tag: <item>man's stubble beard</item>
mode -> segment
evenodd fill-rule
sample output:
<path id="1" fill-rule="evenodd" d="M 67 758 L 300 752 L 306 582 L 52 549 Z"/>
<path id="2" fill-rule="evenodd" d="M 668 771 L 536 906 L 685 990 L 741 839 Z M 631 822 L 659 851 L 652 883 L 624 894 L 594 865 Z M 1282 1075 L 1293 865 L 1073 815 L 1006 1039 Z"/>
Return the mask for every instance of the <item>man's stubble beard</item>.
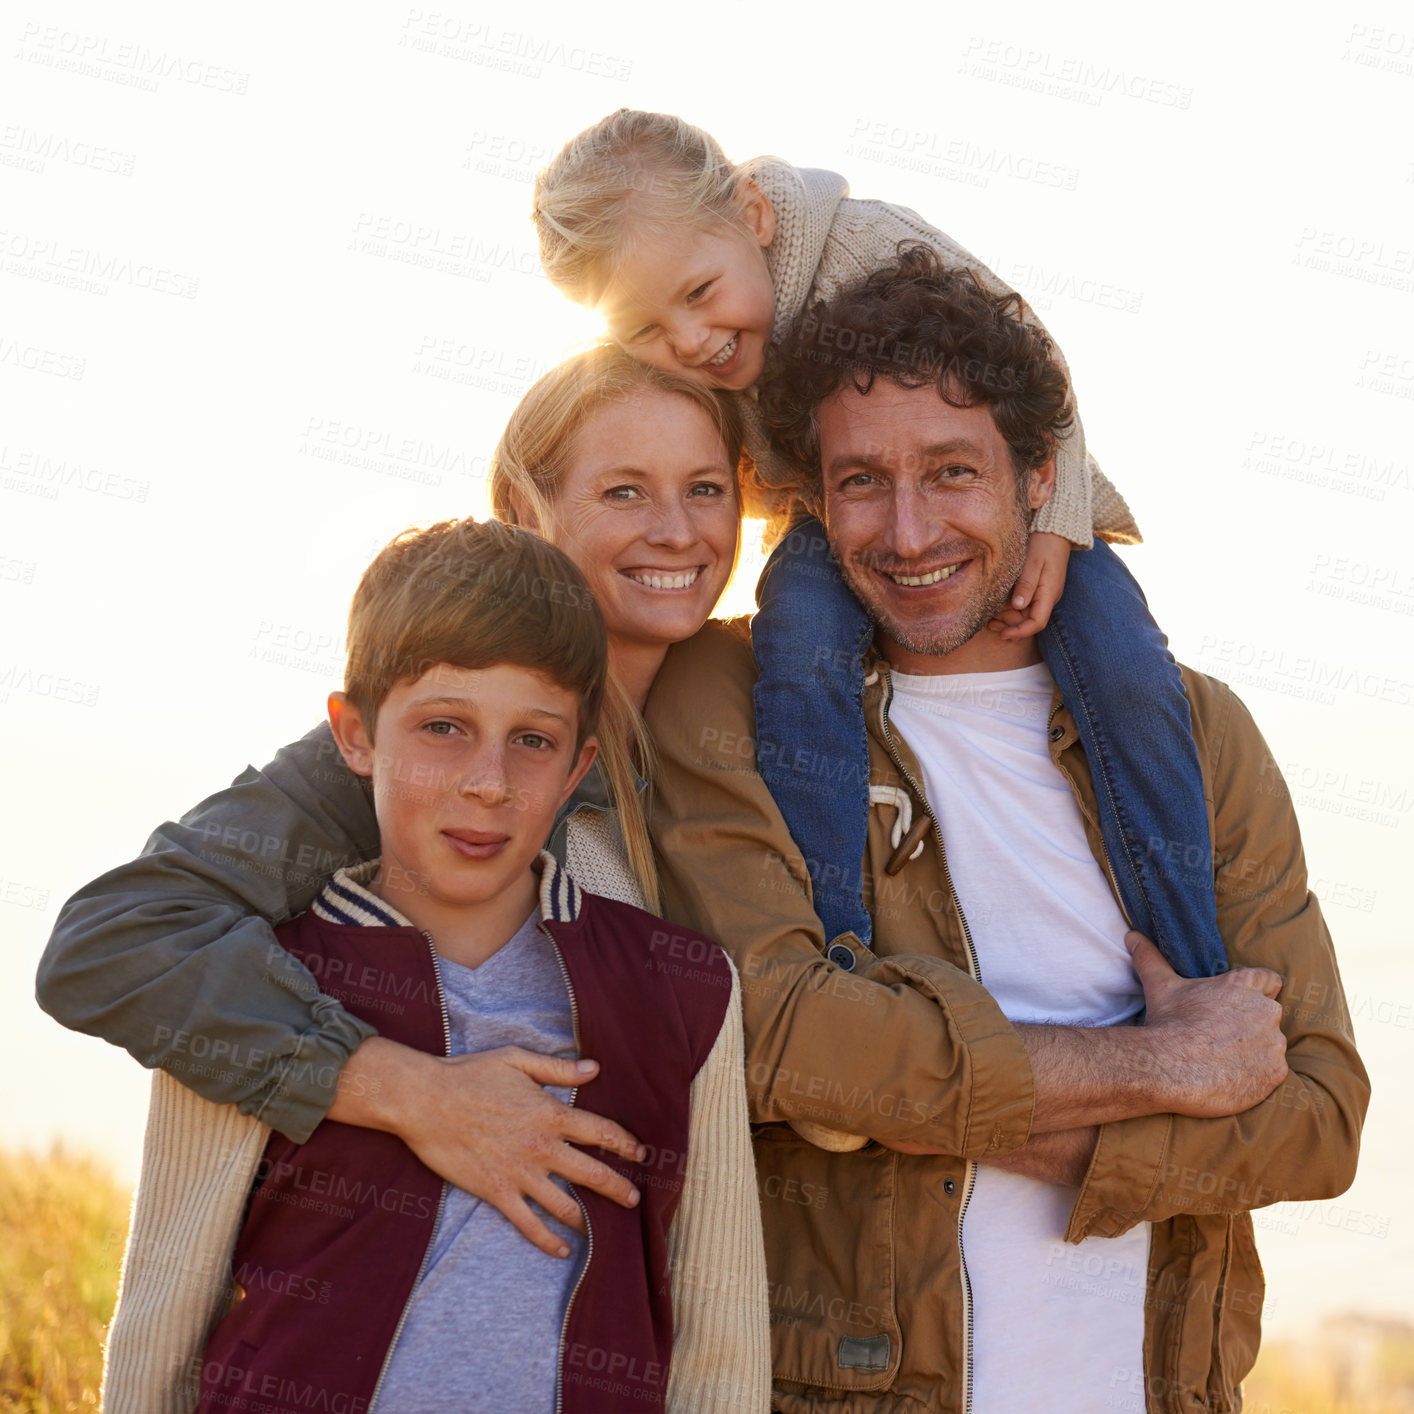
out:
<path id="1" fill-rule="evenodd" d="M 902 649 L 918 656 L 943 656 L 961 647 L 1000 613 L 1011 607 L 1011 594 L 1025 562 L 1029 534 L 1028 517 L 1019 514 L 1006 539 L 998 549 L 995 572 L 975 603 L 969 606 L 963 620 L 946 633 L 921 637 L 917 631 L 892 620 L 872 597 L 871 570 L 853 561 L 837 561 L 846 583 L 877 626 Z M 983 549 L 976 541 L 968 540 L 963 547 L 966 553 Z"/>

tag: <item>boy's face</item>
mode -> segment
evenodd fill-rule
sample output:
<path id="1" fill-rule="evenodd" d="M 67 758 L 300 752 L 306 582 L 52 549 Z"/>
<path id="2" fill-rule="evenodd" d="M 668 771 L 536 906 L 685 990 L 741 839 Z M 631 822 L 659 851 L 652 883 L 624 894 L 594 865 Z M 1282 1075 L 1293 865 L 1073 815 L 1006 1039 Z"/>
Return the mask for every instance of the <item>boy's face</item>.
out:
<path id="1" fill-rule="evenodd" d="M 625 254 L 598 305 L 611 336 L 635 358 L 666 371 L 684 374 L 716 388 L 740 391 L 754 384 L 762 372 L 775 314 L 775 296 L 764 253 L 774 234 L 774 214 L 763 196 L 750 186 L 740 205 L 744 229 L 724 223 L 685 227 L 667 237 L 637 243 Z"/>
<path id="2" fill-rule="evenodd" d="M 579 696 L 529 668 L 506 664 L 474 670 L 438 663 L 417 679 L 397 682 L 377 713 L 374 741 L 355 706 L 340 692 L 330 698 L 330 719 L 340 748 L 353 771 L 371 776 L 383 858 L 376 889 L 386 900 L 436 937 L 441 924 L 450 931 L 467 920 L 455 914 L 526 885 L 531 865 L 548 836 L 556 814 L 592 763 L 597 747 L 592 737 L 577 750 Z"/>

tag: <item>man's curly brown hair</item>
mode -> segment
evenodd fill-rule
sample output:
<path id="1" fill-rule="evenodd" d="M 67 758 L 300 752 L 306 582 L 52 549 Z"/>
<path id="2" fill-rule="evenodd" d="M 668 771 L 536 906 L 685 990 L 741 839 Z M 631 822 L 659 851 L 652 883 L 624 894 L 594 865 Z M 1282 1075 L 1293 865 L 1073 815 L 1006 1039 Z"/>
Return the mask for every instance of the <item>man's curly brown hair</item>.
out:
<path id="1" fill-rule="evenodd" d="M 771 488 L 801 497 L 818 511 L 821 503 L 820 404 L 848 384 L 866 395 L 881 376 L 906 389 L 933 385 L 942 399 L 955 407 L 989 405 L 1021 483 L 1050 456 L 1056 439 L 1070 428 L 1074 415 L 1067 374 L 1048 335 L 1025 320 L 1026 306 L 1019 294 L 992 294 L 970 269 L 947 269 L 926 244 L 901 245 L 897 260 L 827 301 L 817 301 L 798 316 L 786 337 L 770 351 L 761 384 L 760 407 L 771 436 L 801 479 L 791 486 Z"/>

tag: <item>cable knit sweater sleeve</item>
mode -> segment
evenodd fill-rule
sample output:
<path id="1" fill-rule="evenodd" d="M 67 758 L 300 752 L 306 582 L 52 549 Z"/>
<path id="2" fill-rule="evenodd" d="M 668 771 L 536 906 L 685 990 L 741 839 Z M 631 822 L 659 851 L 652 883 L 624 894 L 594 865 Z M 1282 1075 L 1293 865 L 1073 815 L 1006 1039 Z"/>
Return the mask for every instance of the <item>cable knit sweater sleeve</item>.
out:
<path id="1" fill-rule="evenodd" d="M 667 1414 L 764 1414 L 770 1403 L 770 1343 L 765 1258 L 745 1086 L 743 1031 L 739 979 L 732 966 L 732 996 L 718 1038 L 691 1087 L 690 1137 L 683 1193 L 668 1236 L 675 1334 L 667 1400 Z"/>
<path id="2" fill-rule="evenodd" d="M 105 1354 L 102 1403 L 105 1414 L 190 1414 L 198 1402 L 200 1364 L 209 1334 L 231 1296 L 230 1259 L 254 1176 L 271 1129 L 229 1105 L 208 1102 L 159 1069 L 153 1076 L 140 1180 L 133 1211 L 117 1303 Z"/>
<path id="3" fill-rule="evenodd" d="M 746 166 L 776 210 L 778 234 L 767 254 L 778 303 L 774 334 L 778 339 L 798 312 L 816 299 L 827 299 L 895 259 L 899 242 L 920 240 L 931 246 L 948 266 L 971 268 L 992 292 L 1007 293 L 1011 288 L 965 249 L 909 209 L 880 201 L 850 199 L 842 178 L 833 173 L 792 167 L 776 158 L 762 158 Z M 1094 534 L 1115 543 L 1138 543 L 1142 537 L 1127 504 L 1088 453 L 1079 413 L 1057 448 L 1055 492 L 1034 517 L 1032 529 L 1061 534 L 1079 548 L 1090 548 Z M 764 427 L 754 409 L 747 410 L 748 448 L 767 482 L 775 482 L 774 455 L 765 442 Z M 1045 329 L 1028 305 L 1027 321 Z"/>

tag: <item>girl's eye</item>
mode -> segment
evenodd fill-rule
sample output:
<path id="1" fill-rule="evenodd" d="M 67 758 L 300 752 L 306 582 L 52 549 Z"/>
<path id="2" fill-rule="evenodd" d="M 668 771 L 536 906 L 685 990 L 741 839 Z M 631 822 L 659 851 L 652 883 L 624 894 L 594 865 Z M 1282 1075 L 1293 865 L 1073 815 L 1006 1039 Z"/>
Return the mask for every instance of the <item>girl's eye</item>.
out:
<path id="1" fill-rule="evenodd" d="M 687 297 L 689 301 L 696 300 L 703 296 L 713 283 L 713 280 L 709 280 L 690 291 Z"/>
<path id="2" fill-rule="evenodd" d="M 629 336 L 626 342 L 632 344 L 636 344 L 641 343 L 653 335 L 656 331 L 658 326 L 655 324 L 647 324 Z"/>
<path id="3" fill-rule="evenodd" d="M 537 733 L 522 733 L 515 739 L 518 743 L 536 750 L 553 749 L 553 743 L 550 739 Z"/>

